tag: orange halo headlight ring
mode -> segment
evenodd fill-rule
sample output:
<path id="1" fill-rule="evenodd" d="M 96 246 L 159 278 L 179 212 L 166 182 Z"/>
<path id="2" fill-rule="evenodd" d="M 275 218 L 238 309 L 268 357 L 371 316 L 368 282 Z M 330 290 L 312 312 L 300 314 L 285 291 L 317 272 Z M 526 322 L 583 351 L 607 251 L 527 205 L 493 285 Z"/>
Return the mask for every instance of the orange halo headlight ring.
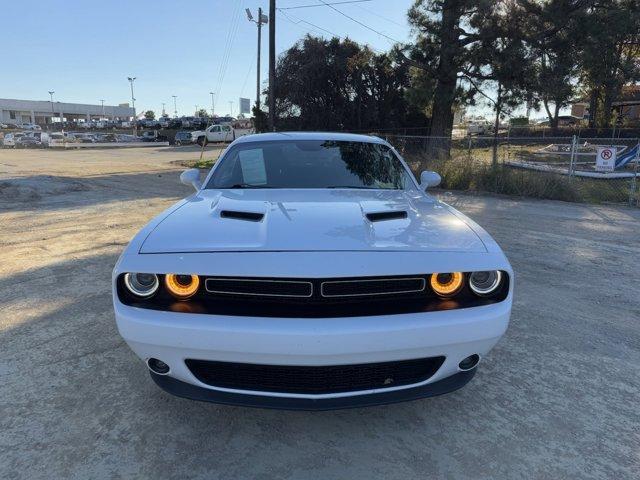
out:
<path id="1" fill-rule="evenodd" d="M 201 281 L 197 275 L 181 274 L 166 274 L 164 280 L 165 286 L 170 293 L 178 299 L 183 300 L 187 299 L 194 295 L 198 290 Z"/>
<path id="2" fill-rule="evenodd" d="M 449 272 L 447 273 L 434 273 L 431 275 L 430 282 L 431 287 L 435 293 L 442 297 L 450 297 L 458 293 L 462 288 L 464 284 L 464 276 L 462 272 Z"/>

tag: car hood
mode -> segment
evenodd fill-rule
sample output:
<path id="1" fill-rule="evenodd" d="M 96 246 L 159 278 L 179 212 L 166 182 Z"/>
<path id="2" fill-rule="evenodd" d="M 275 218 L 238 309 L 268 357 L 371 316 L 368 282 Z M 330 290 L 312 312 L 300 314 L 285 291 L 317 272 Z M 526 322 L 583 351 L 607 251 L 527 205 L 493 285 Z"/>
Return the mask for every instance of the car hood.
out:
<path id="1" fill-rule="evenodd" d="M 419 192 L 390 190 L 264 189 L 204 190 L 186 200 L 184 204 L 170 213 L 150 232 L 140 248 L 140 253 L 174 253 L 240 251 L 398 251 L 487 252 L 485 246 L 474 230 L 447 206 Z M 368 214 L 390 213 L 402 218 L 378 219 Z"/>

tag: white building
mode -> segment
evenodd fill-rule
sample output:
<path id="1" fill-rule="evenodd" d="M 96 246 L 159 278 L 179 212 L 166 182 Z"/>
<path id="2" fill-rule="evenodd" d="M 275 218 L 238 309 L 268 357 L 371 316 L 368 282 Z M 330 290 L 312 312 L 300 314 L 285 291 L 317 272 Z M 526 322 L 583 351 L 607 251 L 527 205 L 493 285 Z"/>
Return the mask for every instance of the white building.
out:
<path id="1" fill-rule="evenodd" d="M 117 106 L 68 103 L 53 101 L 40 101 L 9 99 L 0 99 L 0 123 L 9 123 L 13 124 L 34 123 L 42 125 L 51 123 L 53 118 L 56 122 L 63 121 L 93 120 L 102 118 L 113 120 L 131 120 L 135 115 L 135 111 L 127 104 L 122 104 Z"/>

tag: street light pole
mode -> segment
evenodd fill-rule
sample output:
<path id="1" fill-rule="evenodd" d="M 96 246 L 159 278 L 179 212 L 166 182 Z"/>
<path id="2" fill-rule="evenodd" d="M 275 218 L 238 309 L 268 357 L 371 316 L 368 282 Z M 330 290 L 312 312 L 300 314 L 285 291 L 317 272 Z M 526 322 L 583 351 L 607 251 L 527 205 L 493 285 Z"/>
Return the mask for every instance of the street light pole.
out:
<path id="1" fill-rule="evenodd" d="M 162 106 L 162 117 L 166 116 L 165 115 L 165 104 L 163 101 Z"/>
<path id="2" fill-rule="evenodd" d="M 177 118 L 177 109 L 176 100 L 177 96 L 176 95 L 172 95 L 174 102 L 174 118 Z"/>
<path id="3" fill-rule="evenodd" d="M 133 132 L 134 136 L 137 136 L 137 125 L 136 118 L 135 105 L 135 101 L 133 83 L 136 79 L 138 77 L 127 77 L 131 87 L 132 109 L 133 107 Z"/>
<path id="4" fill-rule="evenodd" d="M 233 101 L 230 101 L 228 102 L 230 106 L 230 116 L 233 117 Z"/>
<path id="5" fill-rule="evenodd" d="M 50 96 L 50 101 L 52 117 L 51 118 L 51 125 L 53 122 L 54 111 L 53 102 L 53 94 L 56 92 L 54 91 L 48 91 L 48 92 Z"/>
<path id="6" fill-rule="evenodd" d="M 102 111 L 102 119 L 103 121 L 105 116 L 104 105 L 104 99 L 99 100 L 101 101 Z"/>
<path id="7" fill-rule="evenodd" d="M 209 92 L 211 96 L 211 104 L 212 120 L 215 114 L 214 109 L 215 109 L 214 94 L 215 96 L 214 92 Z"/>
<path id="8" fill-rule="evenodd" d="M 257 60 L 256 75 L 257 79 L 256 88 L 256 107 L 259 111 L 260 107 L 260 76 L 261 54 L 261 31 L 262 25 L 268 23 L 268 17 L 262 13 L 262 9 L 261 6 L 258 10 L 258 19 L 254 20 L 250 10 L 246 9 L 247 16 L 249 20 L 257 24 L 258 31 L 257 46 Z"/>

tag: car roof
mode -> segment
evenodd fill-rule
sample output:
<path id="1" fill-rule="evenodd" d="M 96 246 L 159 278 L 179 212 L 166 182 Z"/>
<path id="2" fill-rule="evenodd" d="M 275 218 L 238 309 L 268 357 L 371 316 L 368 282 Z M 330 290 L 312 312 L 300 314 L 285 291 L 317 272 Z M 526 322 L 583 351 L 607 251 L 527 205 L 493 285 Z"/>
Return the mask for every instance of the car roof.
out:
<path id="1" fill-rule="evenodd" d="M 247 135 L 238 138 L 234 143 L 246 143 L 266 141 L 307 140 L 320 140 L 339 141 L 360 142 L 386 144 L 384 140 L 378 137 L 365 135 L 345 133 L 323 132 L 272 132 L 266 133 Z"/>

